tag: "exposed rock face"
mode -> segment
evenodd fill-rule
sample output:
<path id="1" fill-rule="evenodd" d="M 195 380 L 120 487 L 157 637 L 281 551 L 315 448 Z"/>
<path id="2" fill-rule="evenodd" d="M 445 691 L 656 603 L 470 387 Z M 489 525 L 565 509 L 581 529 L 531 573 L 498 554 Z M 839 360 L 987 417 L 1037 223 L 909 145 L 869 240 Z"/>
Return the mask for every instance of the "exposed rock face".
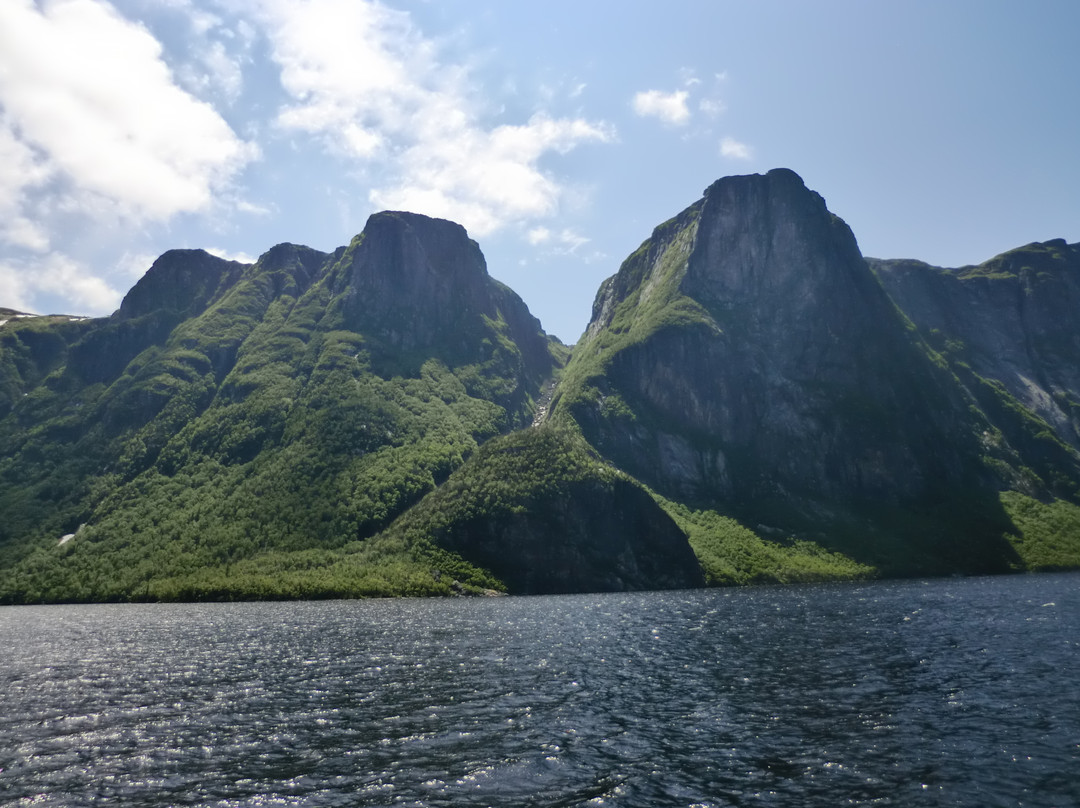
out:
<path id="1" fill-rule="evenodd" d="M 372 348 L 379 354 L 392 356 L 394 361 L 409 353 L 434 351 L 451 365 L 480 361 L 520 361 L 524 375 L 551 372 L 546 338 L 538 321 L 513 291 L 489 277 L 481 249 L 458 223 L 405 212 L 384 212 L 371 215 L 364 229 L 344 255 L 345 269 L 335 282 L 342 292 L 346 323 L 372 339 Z M 500 348 L 498 333 L 515 345 L 517 356 L 510 360 Z"/>
<path id="2" fill-rule="evenodd" d="M 453 222 L 405 212 L 382 212 L 371 216 L 353 248 L 348 269 L 345 308 L 350 321 L 380 329 L 391 344 L 406 349 L 432 342 L 477 316 L 496 316 L 496 286 L 487 273 L 486 262 L 476 242 L 470 239 L 462 226 Z"/>
<path id="3" fill-rule="evenodd" d="M 977 429 L 964 393 L 915 343 L 893 304 L 863 260 L 851 232 L 793 172 L 780 169 L 763 176 L 729 177 L 709 187 L 702 200 L 660 228 L 601 289 L 586 339 L 577 348 L 567 375 L 587 382 L 562 394 L 562 405 L 580 423 L 588 439 L 619 466 L 668 495 L 790 529 L 895 507 L 932 508 L 961 491 L 990 493 L 991 478 L 978 461 Z"/>
<path id="4" fill-rule="evenodd" d="M 911 346 L 892 304 L 866 266 L 847 225 L 828 212 L 821 197 L 807 189 L 793 172 L 777 169 L 764 176 L 730 177 L 710 186 L 693 222 L 653 240 L 648 250 L 671 262 L 670 251 L 679 251 L 678 290 L 705 309 L 699 322 L 661 329 L 611 356 L 610 379 L 626 400 L 647 407 L 654 422 L 670 426 L 639 437 L 652 445 L 641 451 L 627 443 L 634 472 L 671 490 L 708 498 L 800 491 L 826 497 L 851 496 L 911 497 L 963 475 L 954 451 L 943 445 L 960 402 L 942 393 L 933 374 Z M 648 270 L 640 281 L 643 298 L 651 285 L 669 282 Z M 736 458 L 740 473 L 733 477 L 729 465 Z M 621 441 L 614 433 L 600 440 Z M 606 300 L 598 308 L 614 308 Z"/>
<path id="5" fill-rule="evenodd" d="M 484 259 L 476 243 L 468 239 L 465 229 L 453 222 L 401 212 L 382 212 L 370 217 L 352 255 L 345 306 L 348 316 L 360 323 L 372 323 L 383 329 L 387 339 L 396 346 L 409 348 L 429 342 L 456 322 L 471 308 L 490 315 L 489 281 Z"/>
<path id="6" fill-rule="evenodd" d="M 1080 365 L 1075 360 L 1080 354 L 1080 244 L 1069 245 L 1062 239 L 1031 244 L 996 257 L 978 266 L 946 270 L 917 261 L 868 259 L 891 296 L 935 347 L 968 364 L 978 375 L 1000 382 L 1013 397 L 1047 422 L 1064 442 L 1080 449 Z"/>

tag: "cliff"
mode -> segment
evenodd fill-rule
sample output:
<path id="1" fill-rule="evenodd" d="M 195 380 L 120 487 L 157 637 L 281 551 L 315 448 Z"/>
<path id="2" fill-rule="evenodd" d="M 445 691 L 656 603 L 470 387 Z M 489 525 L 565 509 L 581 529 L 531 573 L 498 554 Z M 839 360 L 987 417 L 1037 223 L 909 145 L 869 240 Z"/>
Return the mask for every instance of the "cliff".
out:
<path id="1" fill-rule="evenodd" d="M 954 362 L 963 363 L 982 378 L 998 381 L 1011 396 L 1052 428 L 1056 436 L 1074 448 L 1080 448 L 1080 346 L 1080 244 L 1070 245 L 1061 239 L 1032 244 L 1007 252 L 980 265 L 953 269 L 934 267 L 918 261 L 868 259 L 890 296 L 919 329 L 924 338 Z"/>
<path id="2" fill-rule="evenodd" d="M 672 500 L 734 517 L 768 535 L 810 538 L 891 573 L 1007 571 L 1019 562 L 1005 537 L 1012 525 L 998 501 L 999 489 L 1016 485 L 1027 462 L 1020 446 L 1010 444 L 946 365 L 913 330 L 861 256 L 851 230 L 791 171 L 780 169 L 763 176 L 727 177 L 710 186 L 701 200 L 659 228 L 600 289 L 585 339 L 576 349 L 553 405 L 555 417 L 576 423 L 602 455 Z M 1057 456 L 1054 471 L 1074 481 L 1080 478 L 1075 456 Z M 1027 492 L 1045 494 L 1051 481 L 1039 479 Z"/>
<path id="3" fill-rule="evenodd" d="M 490 440 L 440 487 L 392 527 L 390 535 L 429 537 L 439 546 L 456 552 L 489 570 L 516 593 L 533 594 L 688 588 L 704 585 L 704 575 L 683 531 L 638 482 L 603 462 L 577 434 L 546 425 Z"/>

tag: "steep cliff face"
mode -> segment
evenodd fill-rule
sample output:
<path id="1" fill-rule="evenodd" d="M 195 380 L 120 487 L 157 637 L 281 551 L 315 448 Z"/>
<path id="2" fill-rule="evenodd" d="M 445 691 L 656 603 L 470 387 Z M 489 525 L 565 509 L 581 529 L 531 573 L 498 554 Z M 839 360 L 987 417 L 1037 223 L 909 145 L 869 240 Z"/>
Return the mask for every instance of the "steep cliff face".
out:
<path id="1" fill-rule="evenodd" d="M 617 465 L 671 497 L 698 505 L 718 508 L 763 525 L 799 532 L 814 524 L 883 522 L 882 514 L 896 507 L 931 512 L 960 495 L 993 502 L 992 476 L 980 462 L 979 426 L 966 395 L 920 346 L 862 258 L 851 232 L 793 172 L 778 169 L 764 176 L 730 177 L 711 185 L 702 200 L 659 229 L 601 290 L 586 338 L 577 348 L 555 407 L 578 422 L 591 442 Z M 983 559 L 988 568 L 1004 567 L 1007 553 L 1001 547 Z M 997 518 L 988 505 L 987 521 Z"/>
<path id="2" fill-rule="evenodd" d="M 867 259 L 890 295 L 928 341 L 954 361 L 963 362 L 983 378 L 1000 382 L 1008 393 L 1051 427 L 1061 440 L 1080 449 L 1080 284 L 1080 244 L 1069 245 L 1061 239 L 1017 248 L 976 266 L 948 270 L 916 261 Z"/>
<path id="3" fill-rule="evenodd" d="M 464 229 L 455 223 L 402 212 L 383 212 L 370 217 L 361 236 L 353 244 L 345 278 L 345 310 L 348 321 L 364 331 L 379 334 L 395 347 L 407 349 L 432 343 L 441 335 L 446 336 L 455 325 L 471 316 L 493 314 L 489 281 L 484 259 L 477 244 L 468 238 Z"/>
<path id="4" fill-rule="evenodd" d="M 642 488 L 628 479 L 608 481 L 598 479 L 568 483 L 563 490 L 533 499 L 527 508 L 456 521 L 438 536 L 439 544 L 451 549 L 497 575 L 513 594 L 548 594 L 696 588 L 704 585 L 704 576 L 684 533 Z"/>
<path id="5" fill-rule="evenodd" d="M 435 355 L 451 367 L 475 365 L 498 369 L 500 376 L 519 378 L 520 384 L 498 391 L 487 387 L 482 394 L 500 397 L 499 404 L 522 415 L 529 406 L 530 385 L 552 373 L 551 342 L 516 293 L 489 277 L 483 253 L 460 224 L 405 212 L 385 212 L 371 215 L 365 227 L 328 273 L 329 287 L 340 303 L 343 326 L 365 335 L 366 349 L 377 371 L 386 373 L 411 372 L 423 361 Z"/>
<path id="6" fill-rule="evenodd" d="M 401 350 L 448 343 L 467 349 L 464 343 L 474 335 L 475 323 L 484 318 L 494 321 L 502 317 L 534 351 L 543 343 L 538 338 L 538 322 L 528 314 L 514 293 L 489 278 L 484 257 L 477 243 L 469 238 L 464 228 L 456 223 L 405 212 L 381 212 L 370 217 L 363 232 L 351 246 L 341 281 L 347 322 Z"/>

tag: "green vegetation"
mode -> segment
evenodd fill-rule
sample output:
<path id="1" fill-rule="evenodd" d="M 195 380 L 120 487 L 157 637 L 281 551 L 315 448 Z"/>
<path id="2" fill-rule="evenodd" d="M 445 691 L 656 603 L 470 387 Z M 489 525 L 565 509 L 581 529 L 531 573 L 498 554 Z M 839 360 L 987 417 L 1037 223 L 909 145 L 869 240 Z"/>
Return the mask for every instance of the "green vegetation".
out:
<path id="1" fill-rule="evenodd" d="M 126 325 L 163 318 L 154 305 L 153 276 L 141 282 L 139 304 L 145 312 L 91 323 L 18 321 L 0 329 L 0 369 L 14 405 L 0 424 L 0 602 L 446 594 L 461 589 L 499 589 L 499 582 L 455 555 L 417 538 L 408 542 L 376 534 L 445 480 L 487 439 L 529 422 L 531 405 L 554 370 L 559 347 L 537 332 L 533 342 L 553 348 L 540 356 L 522 354 L 501 309 L 477 313 L 471 328 L 477 342 L 454 349 L 460 363 L 448 366 L 443 343 L 414 346 L 401 374 L 379 373 L 371 361 L 370 336 L 348 327 L 332 283 L 341 259 L 285 245 L 274 249 L 167 332 Z M 510 293 L 491 281 L 495 299 L 524 308 Z M 171 272 L 188 271 L 182 263 L 165 266 Z M 101 365 L 88 381 L 87 363 Z"/>
<path id="2" fill-rule="evenodd" d="M 609 322 L 585 335 L 574 349 L 553 402 L 553 411 L 560 405 L 566 411 L 574 412 L 585 406 L 600 404 L 605 417 L 617 419 L 629 417 L 632 411 L 604 383 L 611 357 L 667 329 L 703 328 L 711 333 L 720 331 L 709 313 L 696 301 L 682 293 L 680 286 L 696 233 L 700 206 L 693 206 L 679 216 L 657 227 L 652 236 L 624 261 L 617 275 L 605 282 L 598 294 L 598 301 L 604 300 L 612 309 Z"/>
<path id="3" fill-rule="evenodd" d="M 937 330 L 922 335 L 899 309 L 897 333 L 865 346 L 830 345 L 826 376 L 775 372 L 770 387 L 734 391 L 758 399 L 725 443 L 713 426 L 729 416 L 707 385 L 739 386 L 777 370 L 766 355 L 740 365 L 737 340 L 753 341 L 765 316 L 699 295 L 684 282 L 703 207 L 699 203 L 660 227 L 599 291 L 600 320 L 572 351 L 545 336 L 516 294 L 489 278 L 461 230 L 462 255 L 447 255 L 460 228 L 424 235 L 424 217 L 386 215 L 376 245 L 363 234 L 332 255 L 280 244 L 251 266 L 225 262 L 195 250 L 164 255 L 110 319 L 12 318 L 0 327 L 0 603 L 311 598 L 468 594 L 699 585 L 715 586 L 861 579 L 878 576 L 1080 567 L 1080 455 L 1040 417 L 1023 406 L 999 379 L 972 371 L 966 340 Z M 960 275 L 981 285 L 1041 277 L 1066 255 L 1063 241 L 1024 247 Z M 395 264 L 395 227 L 404 227 L 464 278 L 437 279 Z M 919 500 L 893 495 L 905 481 L 879 473 L 915 456 L 931 460 L 914 471 L 931 481 Z M 783 453 L 800 428 L 824 437 L 776 473 L 758 461 Z M 1040 345 L 1064 363 L 1076 353 L 1069 340 L 1053 332 Z M 1080 412 L 1080 390 L 1054 390 L 1062 411 Z M 819 490 L 798 475 L 812 467 L 834 487 Z M 551 417 L 526 429 L 547 394 Z M 938 431 L 920 429 L 929 412 L 942 419 Z M 661 467 L 670 477 L 661 485 L 647 475 Z M 357 264 L 381 255 L 390 267 Z"/>
<path id="4" fill-rule="evenodd" d="M 978 278 L 990 280 L 1014 280 L 1024 275 L 1041 273 L 1051 271 L 1056 264 L 1060 265 L 1069 259 L 1067 245 L 1064 240 L 1059 239 L 1046 242 L 1035 242 L 1003 253 L 977 266 L 963 267 L 957 274 L 963 280 Z"/>
<path id="5" fill-rule="evenodd" d="M 701 569 L 682 533 L 642 486 L 601 460 L 576 430 L 547 424 L 490 440 L 444 484 L 407 512 L 385 532 L 384 537 L 396 537 L 411 546 L 428 541 L 479 564 L 499 577 L 510 592 L 523 594 L 634 589 L 684 588 L 703 584 Z"/>
<path id="6" fill-rule="evenodd" d="M 711 586 L 742 585 L 769 583 L 801 583 L 846 580 L 859 580 L 876 577 L 877 571 L 840 553 L 830 551 L 812 541 L 797 539 L 778 541 L 763 538 L 735 520 L 710 510 L 692 510 L 684 505 L 659 497 L 659 501 L 685 532 L 705 572 L 707 584 Z"/>
<path id="7" fill-rule="evenodd" d="M 493 439 L 480 448 L 473 458 L 444 484 L 398 520 L 386 534 L 412 541 L 426 537 L 438 537 L 451 526 L 468 521 L 482 521 L 510 514 L 525 514 L 569 496 L 580 483 L 590 481 L 609 486 L 617 479 L 630 479 L 602 461 L 577 432 L 552 425 L 545 425 Z"/>
<path id="8" fill-rule="evenodd" d="M 1080 568 L 1080 505 L 1060 500 L 1044 502 L 1014 491 L 1008 491 L 1001 494 L 1001 501 L 1017 530 L 1008 537 L 1027 571 L 1054 571 Z"/>
<path id="9" fill-rule="evenodd" d="M 33 555 L 5 577 L 5 587 L 0 592 L 3 602 L 51 602 L 260 600 L 420 596 L 438 596 L 503 591 L 500 581 L 455 555 L 425 543 L 407 546 L 399 541 L 376 538 L 335 548 L 288 551 L 270 550 L 232 561 L 227 548 L 173 542 L 166 546 L 128 547 L 117 550 L 85 530 L 67 545 Z"/>

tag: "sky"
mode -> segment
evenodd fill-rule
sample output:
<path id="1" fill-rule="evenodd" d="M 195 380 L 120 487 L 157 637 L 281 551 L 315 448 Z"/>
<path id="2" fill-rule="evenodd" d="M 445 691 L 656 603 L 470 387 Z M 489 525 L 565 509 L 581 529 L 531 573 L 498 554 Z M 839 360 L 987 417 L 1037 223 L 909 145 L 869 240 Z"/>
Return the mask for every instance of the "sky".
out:
<path id="1" fill-rule="evenodd" d="M 386 209 L 409 210 L 461 222 L 485 252 L 489 273 L 518 292 L 549 332 L 572 344 L 586 327 L 597 287 L 661 223 L 691 204 L 719 177 L 791 167 L 851 226 L 865 256 L 919 259 L 941 266 L 973 265 L 1015 246 L 1056 238 L 1080 242 L 1080 4 L 1072 0 L 904 0 L 590 2 L 461 0 L 0 0 L 0 306 L 34 312 L 107 316 L 162 251 L 194 247 L 248 262 L 279 242 L 294 242 L 330 252 L 361 231 L 369 214 Z"/>

